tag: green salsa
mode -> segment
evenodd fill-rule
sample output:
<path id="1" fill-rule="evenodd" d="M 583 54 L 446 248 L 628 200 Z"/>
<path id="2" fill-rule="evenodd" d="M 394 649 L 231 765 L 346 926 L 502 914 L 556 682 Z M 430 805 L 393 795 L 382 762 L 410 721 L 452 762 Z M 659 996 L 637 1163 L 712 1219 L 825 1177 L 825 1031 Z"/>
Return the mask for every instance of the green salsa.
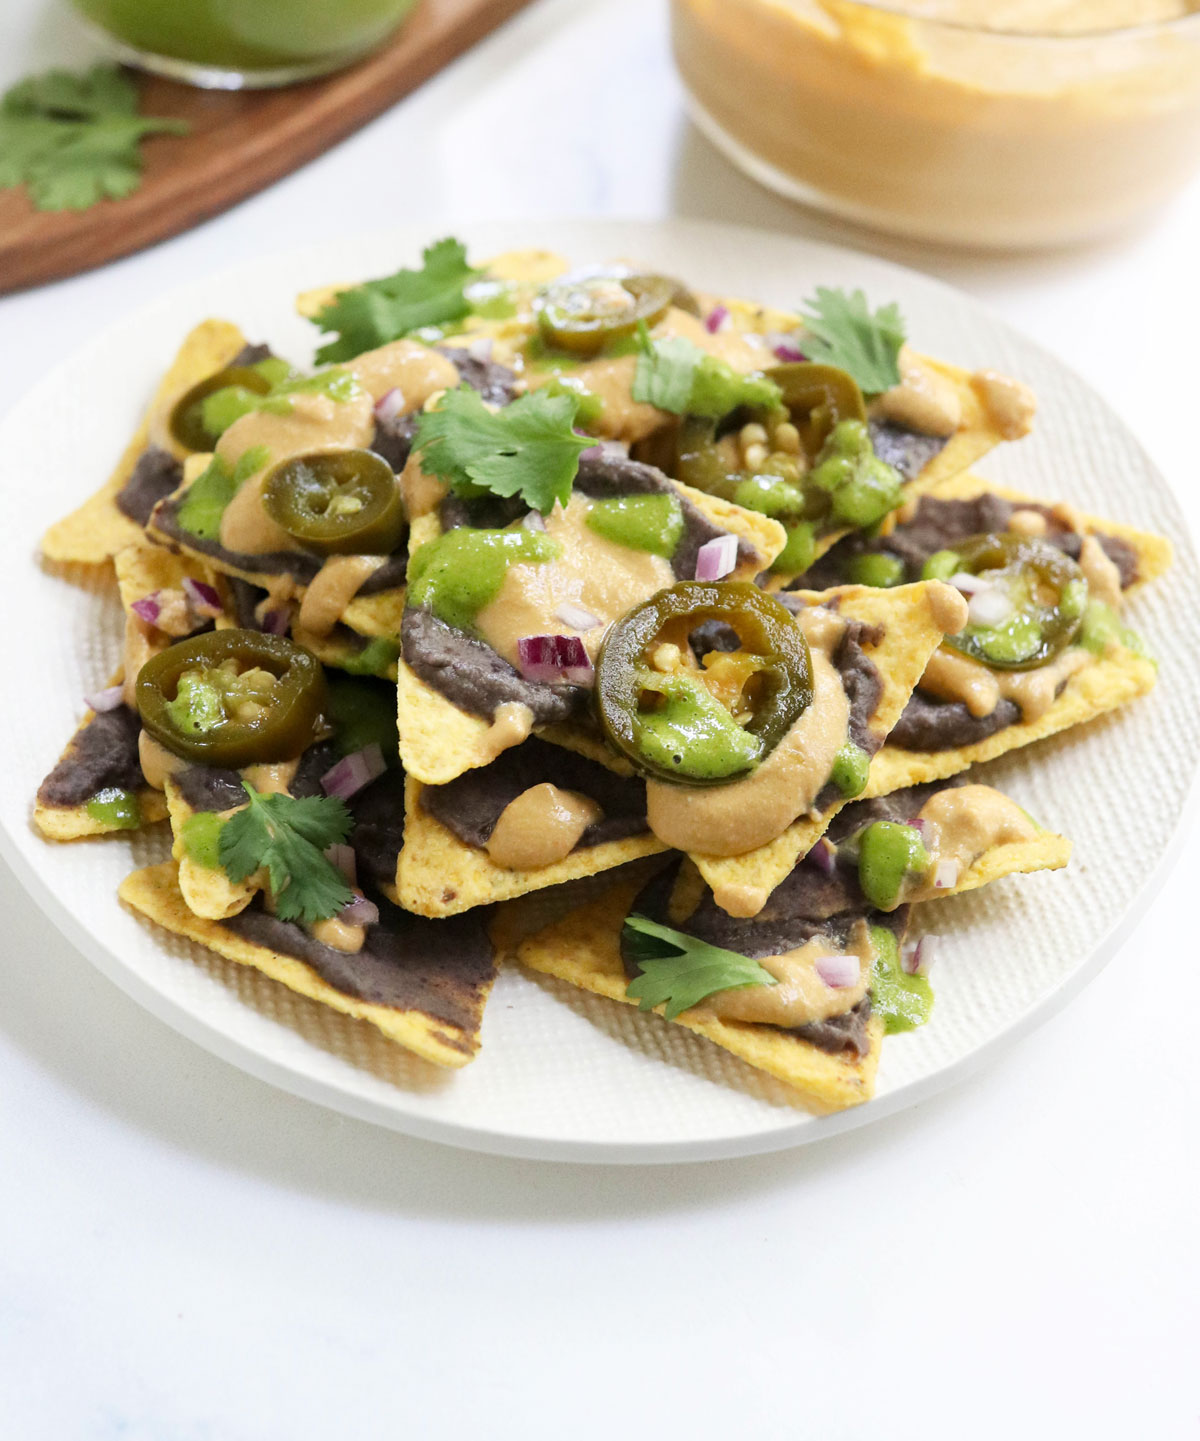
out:
<path id="1" fill-rule="evenodd" d="M 81 14 L 123 43 L 140 51 L 198 64 L 242 71 L 269 70 L 319 66 L 361 53 L 379 42 L 411 10 L 414 0 L 251 0 L 232 4 L 227 0 L 73 0 Z"/>
<path id="2" fill-rule="evenodd" d="M 870 990 L 873 1014 L 883 1017 L 886 1034 L 893 1034 L 910 1030 L 927 1022 L 932 1010 L 934 996 L 927 976 L 906 973 L 901 964 L 899 946 L 894 933 L 886 927 L 872 927 L 870 933 L 875 955 Z"/>
<path id="3" fill-rule="evenodd" d="M 585 517 L 588 527 L 604 538 L 622 546 L 670 558 L 677 547 L 684 525 L 682 509 L 677 499 L 670 495 L 632 495 L 594 501 Z"/>
<path id="4" fill-rule="evenodd" d="M 561 546 L 545 533 L 522 530 L 494 530 L 460 527 L 444 533 L 420 547 L 410 559 L 408 572 L 409 602 L 415 607 L 425 606 L 447 624 L 467 632 L 473 628 L 476 615 L 498 595 L 510 566 L 520 563 L 548 563 L 561 554 Z"/>
<path id="5" fill-rule="evenodd" d="M 338 662 L 338 667 L 353 676 L 373 676 L 385 678 L 400 655 L 399 643 L 389 637 L 377 636 L 368 641 L 361 651 Z"/>
<path id="6" fill-rule="evenodd" d="M 866 786 L 870 768 L 870 756 L 854 742 L 847 740 L 836 755 L 830 779 L 844 797 L 849 798 L 860 795 Z"/>
<path id="7" fill-rule="evenodd" d="M 109 787 L 100 791 L 87 801 L 86 810 L 90 818 L 112 829 L 137 829 L 143 824 L 139 797 L 133 792 L 115 787 Z"/>
<path id="8" fill-rule="evenodd" d="M 214 869 L 220 868 L 219 843 L 224 821 L 217 812 L 199 811 L 187 817 L 181 828 L 181 836 L 186 854 L 195 863 L 205 868 Z"/>
<path id="9" fill-rule="evenodd" d="M 1137 633 L 1123 624 L 1114 610 L 1103 602 L 1091 599 L 1085 608 L 1081 626 L 1076 639 L 1078 644 L 1098 656 L 1102 656 L 1110 643 L 1118 644 L 1138 655 L 1147 656 L 1144 643 Z"/>
<path id="10" fill-rule="evenodd" d="M 656 769 L 699 781 L 720 780 L 748 769 L 760 759 L 765 748 L 760 737 L 740 726 L 728 710 L 712 694 L 701 680 L 680 669 L 667 675 L 646 670 L 637 677 L 642 690 L 658 693 L 665 701 L 660 709 L 640 716 L 639 748 L 644 759 Z"/>
<path id="11" fill-rule="evenodd" d="M 904 881 L 909 874 L 926 872 L 930 867 L 930 858 L 919 833 L 913 826 L 895 822 L 877 821 L 867 827 L 859 838 L 859 884 L 867 900 L 878 909 L 891 911 L 898 903 Z"/>

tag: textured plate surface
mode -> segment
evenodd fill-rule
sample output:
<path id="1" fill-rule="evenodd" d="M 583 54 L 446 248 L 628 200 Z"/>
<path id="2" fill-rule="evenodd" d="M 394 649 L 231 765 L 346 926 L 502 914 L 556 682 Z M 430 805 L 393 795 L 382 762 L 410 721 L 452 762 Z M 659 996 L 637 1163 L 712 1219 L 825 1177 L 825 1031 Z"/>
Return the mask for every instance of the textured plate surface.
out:
<path id="1" fill-rule="evenodd" d="M 928 278 L 873 258 L 784 236 L 697 224 L 574 223 L 458 227 L 476 257 L 527 244 L 559 249 L 579 262 L 625 255 L 677 273 L 699 287 L 794 305 L 818 283 L 864 287 L 875 303 L 897 299 L 920 348 L 968 367 L 989 366 L 1023 377 L 1040 393 L 1041 411 L 1034 436 L 989 458 L 980 469 L 999 481 L 1168 534 L 1178 550 L 1172 575 L 1130 605 L 1129 617 L 1162 662 L 1159 688 L 1124 712 L 994 764 L 978 775 L 1008 789 L 1044 823 L 1073 837 L 1076 855 L 1068 872 L 1009 880 L 926 910 L 929 925 L 941 935 L 932 1024 L 886 1042 L 876 1100 L 856 1110 L 817 1119 L 791 1105 L 782 1089 L 704 1041 L 649 1015 L 515 972 L 502 974 L 486 1015 L 480 1059 L 460 1073 L 446 1076 L 385 1042 L 371 1027 L 342 1018 L 247 970 L 156 932 L 120 907 L 115 888 L 129 869 L 165 855 L 164 835 L 52 847 L 28 823 L 33 794 L 82 712 L 82 694 L 104 684 L 120 653 L 119 613 L 112 585 L 79 586 L 40 568 L 35 549 L 42 529 L 96 488 L 135 426 L 140 409 L 186 328 L 208 315 L 224 315 L 300 363 L 310 360 L 315 332 L 291 312 L 293 293 L 324 283 L 384 273 L 412 261 L 434 232 L 410 227 L 251 262 L 173 292 L 89 343 L 22 400 L 0 425 L 6 491 L 21 497 L 0 537 L 8 675 L 17 678 L 0 718 L 7 763 L 0 778 L 0 845 L 33 899 L 99 968 L 157 1015 L 225 1059 L 297 1094 L 397 1130 L 483 1150 L 535 1157 L 605 1161 L 703 1160 L 795 1145 L 880 1117 L 926 1096 L 1043 1019 L 1101 968 L 1150 901 L 1186 802 L 1200 734 L 1200 687 L 1191 658 L 1200 652 L 1200 585 L 1183 516 L 1169 489 L 1125 426 L 1080 379 L 968 298 Z"/>

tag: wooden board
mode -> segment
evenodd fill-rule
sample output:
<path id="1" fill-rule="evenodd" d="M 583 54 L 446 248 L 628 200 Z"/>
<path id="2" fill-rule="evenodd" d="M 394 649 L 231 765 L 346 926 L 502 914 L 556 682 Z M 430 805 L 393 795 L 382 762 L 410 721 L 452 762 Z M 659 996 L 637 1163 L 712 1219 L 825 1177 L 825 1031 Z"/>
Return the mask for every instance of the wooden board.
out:
<path id="1" fill-rule="evenodd" d="M 0 191 L 0 294 L 35 285 L 95 267 L 194 226 L 304 164 L 382 112 L 523 7 L 530 0 L 422 0 L 392 42 L 357 65 L 321 80 L 274 90 L 230 92 L 200 90 L 156 77 L 138 76 L 143 112 L 150 115 L 183 118 L 192 128 L 184 137 L 153 137 L 144 143 L 146 167 L 140 190 L 120 201 L 107 201 L 82 212 L 36 212 L 23 188 Z"/>

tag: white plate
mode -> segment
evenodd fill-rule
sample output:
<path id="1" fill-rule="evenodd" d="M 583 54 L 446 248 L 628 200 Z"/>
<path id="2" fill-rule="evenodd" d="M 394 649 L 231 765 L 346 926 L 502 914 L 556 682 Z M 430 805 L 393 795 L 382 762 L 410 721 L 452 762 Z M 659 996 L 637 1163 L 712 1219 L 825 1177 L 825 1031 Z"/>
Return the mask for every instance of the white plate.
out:
<path id="1" fill-rule="evenodd" d="M 1029 380 L 1042 400 L 1036 435 L 991 457 L 982 468 L 999 480 L 1169 534 L 1178 548 L 1172 577 L 1132 603 L 1129 616 L 1163 662 L 1159 689 L 1126 711 L 988 767 L 988 772 L 1045 823 L 1074 837 L 1076 854 L 1068 873 L 1013 879 L 925 910 L 929 925 L 945 936 L 935 977 L 937 1004 L 930 1025 L 886 1042 L 876 1098 L 861 1108 L 818 1119 L 796 1109 L 776 1085 L 704 1041 L 653 1017 L 514 970 L 501 975 L 485 1017 L 481 1056 L 461 1073 L 443 1074 L 386 1042 L 368 1025 L 347 1020 L 246 969 L 166 936 L 123 910 L 114 892 L 128 870 L 166 855 L 165 835 L 54 846 L 34 835 L 29 820 L 32 795 L 82 712 L 82 694 L 104 683 L 120 653 L 120 618 L 112 586 L 85 591 L 43 572 L 35 558 L 38 535 L 102 481 L 186 328 L 209 315 L 224 315 L 299 362 L 310 358 L 315 332 L 291 312 L 293 293 L 323 283 L 381 274 L 413 261 L 432 232 L 411 227 L 257 260 L 188 285 L 125 320 L 75 354 L 21 402 L 0 426 L 0 445 L 9 496 L 21 496 L 20 523 L 0 533 L 0 605 L 24 623 L 6 629 L 6 673 L 21 678 L 0 718 L 0 744 L 9 760 L 0 778 L 0 845 L 35 902 L 100 969 L 164 1021 L 241 1068 L 301 1096 L 406 1133 L 487 1151 L 539 1158 L 648 1162 L 726 1157 L 792 1146 L 876 1119 L 927 1096 L 1032 1027 L 1100 970 L 1150 901 L 1181 819 L 1200 736 L 1200 590 L 1185 521 L 1167 486 L 1121 421 L 1071 372 L 966 297 L 928 278 L 873 258 L 779 235 L 698 224 L 573 223 L 458 227 L 477 257 L 530 243 L 560 250 L 579 261 L 629 256 L 681 275 L 699 287 L 794 305 L 818 283 L 864 287 L 875 302 L 899 300 L 919 347 L 969 367 L 991 366 Z"/>

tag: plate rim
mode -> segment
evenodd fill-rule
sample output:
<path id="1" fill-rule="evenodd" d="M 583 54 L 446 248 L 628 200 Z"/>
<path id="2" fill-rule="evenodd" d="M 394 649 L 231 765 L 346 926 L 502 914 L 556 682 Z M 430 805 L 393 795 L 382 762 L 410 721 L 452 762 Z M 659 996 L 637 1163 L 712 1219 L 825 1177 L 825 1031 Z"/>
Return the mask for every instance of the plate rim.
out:
<path id="1" fill-rule="evenodd" d="M 191 1042 L 267 1084 L 308 1101 L 401 1134 L 477 1152 L 523 1159 L 604 1164 L 671 1164 L 720 1160 L 792 1149 L 883 1120 L 928 1099 L 993 1063 L 1000 1054 L 1056 1015 L 1104 969 L 1131 935 L 1173 870 L 1200 808 L 1200 788 L 1195 762 L 1168 837 L 1144 881 L 1103 936 L 1061 982 L 987 1040 L 929 1074 L 855 1107 L 826 1116 L 804 1115 L 776 1127 L 701 1139 L 646 1139 L 623 1141 L 556 1138 L 495 1130 L 420 1112 L 418 1096 L 396 1089 L 410 1104 L 396 1108 L 258 1049 L 249 1037 L 238 1037 L 138 971 L 88 931 L 22 849 L 6 815 L 0 812 L 0 853 L 24 891 L 67 941 L 125 994 Z M 938 277 L 869 252 L 768 228 L 673 217 L 658 219 L 561 217 L 551 220 L 443 221 L 457 232 L 499 231 L 537 241 L 537 232 L 570 227 L 594 232 L 601 246 L 605 232 L 640 230 L 657 235 L 710 233 L 794 245 L 810 266 L 819 265 L 822 253 L 910 278 L 973 312 L 1066 375 L 1099 403 L 1170 497 L 1181 517 L 1180 551 L 1192 548 L 1192 531 L 1175 490 L 1118 408 L 1051 350 L 1012 325 L 991 306 Z M 116 319 L 64 356 L 0 414 L 0 432 L 19 427 L 22 413 L 60 386 L 64 375 L 152 317 L 187 304 L 187 296 L 272 262 L 300 264 L 354 245 L 393 244 L 403 253 L 441 228 L 425 222 L 383 227 L 248 257 L 165 290 Z"/>

